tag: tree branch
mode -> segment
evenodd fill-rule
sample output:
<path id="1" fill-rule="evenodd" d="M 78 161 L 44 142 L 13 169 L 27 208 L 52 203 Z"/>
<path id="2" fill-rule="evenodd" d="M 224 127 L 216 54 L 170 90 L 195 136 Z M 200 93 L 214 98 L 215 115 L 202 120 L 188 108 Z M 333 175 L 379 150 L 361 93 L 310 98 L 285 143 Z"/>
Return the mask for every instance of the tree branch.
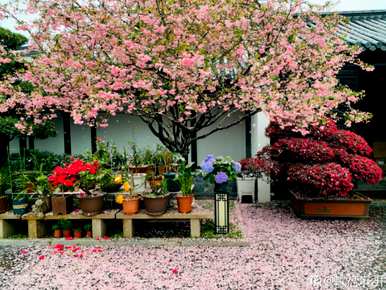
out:
<path id="1" fill-rule="evenodd" d="M 192 138 L 192 141 L 197 140 L 203 139 L 216 132 L 230 128 L 240 123 L 246 119 L 250 117 L 259 112 L 259 110 L 256 110 L 245 115 L 241 118 L 240 119 L 229 124 L 225 126 L 219 127 L 216 128 L 200 136 L 198 136 L 194 138 Z"/>

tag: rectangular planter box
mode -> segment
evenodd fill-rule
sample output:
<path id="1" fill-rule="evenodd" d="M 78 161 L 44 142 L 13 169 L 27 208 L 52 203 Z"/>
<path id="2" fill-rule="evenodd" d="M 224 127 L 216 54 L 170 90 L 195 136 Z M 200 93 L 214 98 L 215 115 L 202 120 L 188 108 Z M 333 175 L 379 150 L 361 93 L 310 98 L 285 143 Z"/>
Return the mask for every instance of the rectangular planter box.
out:
<path id="1" fill-rule="evenodd" d="M 368 218 L 369 214 L 369 205 L 372 200 L 365 196 L 356 193 L 352 199 L 334 199 L 312 198 L 301 198 L 295 193 L 291 193 L 291 201 L 292 207 L 295 213 L 299 217 L 305 218 L 314 217 L 335 217 L 358 218 Z"/>
<path id="2" fill-rule="evenodd" d="M 252 202 L 255 203 L 255 196 L 256 182 L 256 178 L 254 177 L 237 177 L 237 193 L 239 201 L 241 201 L 243 196 L 251 196 L 252 198 Z"/>
<path id="3" fill-rule="evenodd" d="M 65 215 L 71 212 L 72 211 L 72 207 L 73 197 L 70 195 L 55 195 L 51 197 L 52 207 L 52 211 L 54 215 Z"/>

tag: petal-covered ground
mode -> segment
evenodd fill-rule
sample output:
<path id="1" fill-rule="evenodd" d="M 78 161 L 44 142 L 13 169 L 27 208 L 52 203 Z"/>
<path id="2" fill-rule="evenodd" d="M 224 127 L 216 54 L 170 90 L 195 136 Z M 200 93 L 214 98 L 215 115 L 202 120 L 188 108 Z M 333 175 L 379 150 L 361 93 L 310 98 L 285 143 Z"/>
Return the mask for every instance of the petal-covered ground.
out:
<path id="1" fill-rule="evenodd" d="M 386 286 L 385 263 L 385 233 L 382 223 L 374 219 L 366 220 L 344 220 L 334 221 L 297 219 L 288 208 L 274 207 L 263 208 L 244 204 L 236 206 L 234 213 L 240 223 L 249 245 L 228 247 L 202 245 L 196 246 L 129 246 L 107 241 L 105 246 L 99 247 L 55 244 L 51 246 L 36 246 L 25 248 L 3 248 L 1 256 L 8 255 L 8 264 L 0 263 L 0 288 L 5 289 L 178 289 L 343 289 L 382 289 Z"/>

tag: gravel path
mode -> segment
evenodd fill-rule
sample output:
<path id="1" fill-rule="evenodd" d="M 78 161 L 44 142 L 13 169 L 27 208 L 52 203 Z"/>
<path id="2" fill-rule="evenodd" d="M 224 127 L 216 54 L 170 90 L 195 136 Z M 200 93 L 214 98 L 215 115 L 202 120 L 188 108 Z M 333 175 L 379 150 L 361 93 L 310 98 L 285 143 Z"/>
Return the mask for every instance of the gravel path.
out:
<path id="1" fill-rule="evenodd" d="M 196 246 L 140 246 L 114 245 L 108 243 L 104 246 L 65 246 L 60 244 L 49 246 L 34 246 L 26 248 L 5 247 L 0 250 L 0 289 L 7 289 L 159 289 L 297 289 L 386 289 L 386 282 L 385 267 L 385 228 L 382 219 L 329 221 L 323 220 L 303 220 L 295 218 L 289 209 L 278 207 L 258 207 L 243 204 L 236 207 L 235 212 L 250 246 L 215 247 L 202 245 Z"/>

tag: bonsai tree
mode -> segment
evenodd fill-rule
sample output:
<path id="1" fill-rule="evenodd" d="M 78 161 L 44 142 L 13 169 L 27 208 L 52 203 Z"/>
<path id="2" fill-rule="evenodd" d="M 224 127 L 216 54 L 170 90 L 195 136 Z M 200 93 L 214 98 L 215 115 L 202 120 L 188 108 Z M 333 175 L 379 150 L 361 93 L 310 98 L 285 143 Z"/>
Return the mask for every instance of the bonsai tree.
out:
<path id="1" fill-rule="evenodd" d="M 260 111 L 266 112 L 271 120 L 283 125 L 293 122 L 301 129 L 312 123 L 316 124 L 326 112 L 330 112 L 341 103 L 349 105 L 361 96 L 344 86 L 337 86 L 336 75 L 345 63 L 355 63 L 360 49 L 348 46 L 336 33 L 342 18 L 336 15 L 320 15 L 323 8 L 292 0 L 250 1 L 210 1 L 206 0 L 102 1 L 29 0 L 27 12 L 12 1 L 0 6 L 0 15 L 17 19 L 19 28 L 31 33 L 31 50 L 38 50 L 39 54 L 20 77 L 37 87 L 31 96 L 12 86 L 12 79 L 3 80 L 0 90 L 7 101 L 0 101 L 0 111 L 5 112 L 12 110 L 15 104 L 23 105 L 28 115 L 17 125 L 22 131 L 29 131 L 28 120 L 37 123 L 56 117 L 57 109 L 69 113 L 76 124 L 106 127 L 110 117 L 120 113 L 127 113 L 139 116 L 149 127 L 151 131 L 169 150 L 182 154 L 186 160 L 192 142 L 233 126 Z M 346 116 L 348 121 L 365 119 L 368 115 L 349 110 Z M 17 17 L 17 13 L 36 14 L 33 23 L 24 22 Z"/>
<path id="2" fill-rule="evenodd" d="M 266 173 L 283 184 L 288 188 L 301 194 L 308 196 L 341 197 L 348 197 L 355 186 L 359 182 L 370 184 L 377 184 L 383 177 L 383 170 L 371 159 L 372 149 L 362 137 L 350 131 L 338 129 L 335 122 L 329 120 L 322 126 L 315 126 L 309 129 L 309 133 L 303 136 L 293 132 L 291 128 L 281 129 L 276 124 L 272 124 L 267 130 L 268 135 L 274 140 L 273 144 L 264 148 L 255 158 L 257 163 L 262 164 L 260 170 Z"/>

